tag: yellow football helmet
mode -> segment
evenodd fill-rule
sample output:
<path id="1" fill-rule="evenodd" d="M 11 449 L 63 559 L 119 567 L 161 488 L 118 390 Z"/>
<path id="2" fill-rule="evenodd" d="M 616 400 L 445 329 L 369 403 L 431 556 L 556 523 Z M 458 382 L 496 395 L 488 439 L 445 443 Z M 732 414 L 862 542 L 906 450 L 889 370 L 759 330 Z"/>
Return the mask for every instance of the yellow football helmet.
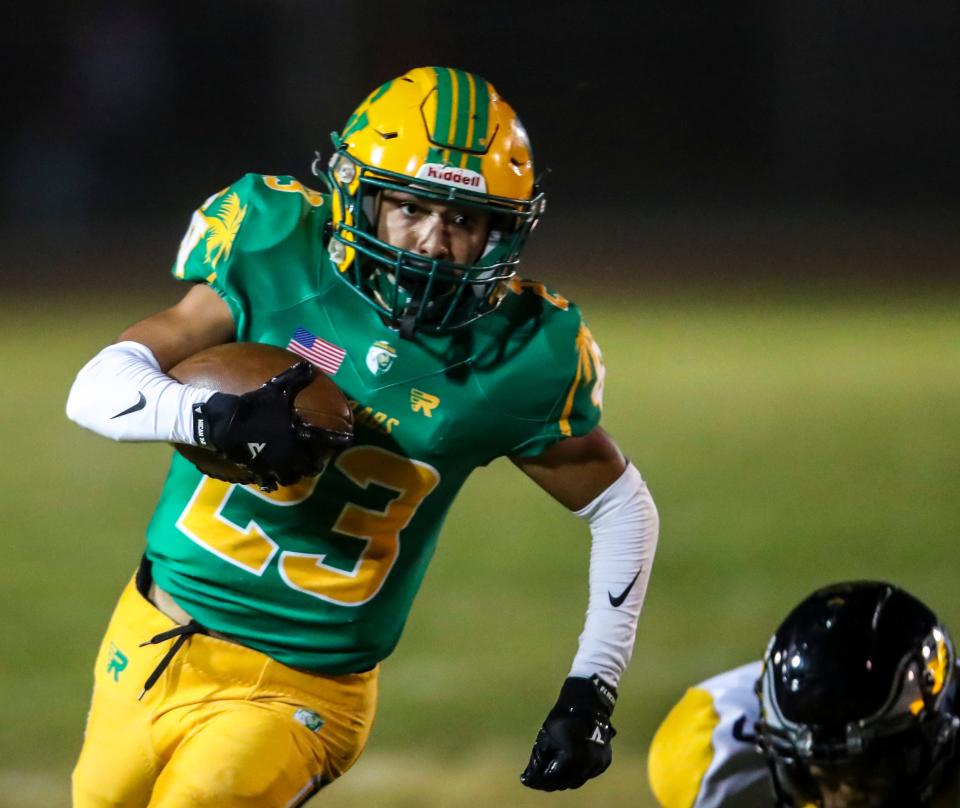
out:
<path id="1" fill-rule="evenodd" d="M 494 310 L 503 296 L 505 282 L 515 274 L 524 242 L 544 209 L 545 197 L 536 185 L 528 136 L 515 113 L 486 80 L 471 73 L 447 67 L 419 67 L 377 88 L 352 114 L 341 134 L 332 133 L 335 150 L 325 174 L 333 195 L 332 234 L 327 248 L 340 277 L 408 337 L 413 331 L 440 332 L 460 327 Z M 463 207 L 478 208 L 491 214 L 491 227 L 483 254 L 471 265 L 433 259 L 393 246 L 375 236 L 379 193 L 384 190 L 398 190 L 436 202 L 450 202 Z"/>

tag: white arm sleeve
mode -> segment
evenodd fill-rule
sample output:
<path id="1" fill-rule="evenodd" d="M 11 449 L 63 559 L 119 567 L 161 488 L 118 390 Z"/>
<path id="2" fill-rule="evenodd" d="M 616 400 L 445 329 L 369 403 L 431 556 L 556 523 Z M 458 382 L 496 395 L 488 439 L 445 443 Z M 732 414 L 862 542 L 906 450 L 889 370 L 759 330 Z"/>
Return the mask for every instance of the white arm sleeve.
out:
<path id="1" fill-rule="evenodd" d="M 616 687 L 632 653 L 638 620 L 649 580 L 658 537 L 659 516 L 645 482 L 631 463 L 611 486 L 585 507 L 574 513 L 589 522 L 592 538 L 589 578 L 589 599 L 585 625 L 579 640 L 579 647 L 570 672 L 570 676 L 589 677 L 596 674 Z"/>
<path id="2" fill-rule="evenodd" d="M 125 341 L 108 346 L 91 359 L 79 372 L 71 388 L 66 405 L 66 415 L 76 423 L 101 435 L 119 441 L 166 441 L 194 444 L 192 407 L 196 404 L 205 402 L 215 391 L 182 384 L 163 373 L 153 353 L 145 346 L 137 342 Z"/>

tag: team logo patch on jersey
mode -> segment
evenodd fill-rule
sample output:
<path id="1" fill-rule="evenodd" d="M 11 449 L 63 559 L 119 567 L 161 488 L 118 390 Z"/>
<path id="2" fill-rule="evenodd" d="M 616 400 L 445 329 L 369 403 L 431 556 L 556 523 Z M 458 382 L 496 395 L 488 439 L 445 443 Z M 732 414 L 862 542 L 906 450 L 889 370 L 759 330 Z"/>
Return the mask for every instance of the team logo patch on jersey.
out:
<path id="1" fill-rule="evenodd" d="M 410 398 L 412 412 L 420 412 L 428 418 L 432 418 L 433 410 L 441 403 L 438 397 L 412 387 Z"/>
<path id="2" fill-rule="evenodd" d="M 300 708 L 295 711 L 294 715 L 294 719 L 303 725 L 312 732 L 317 732 L 322 728 L 324 721 L 318 714 L 308 709 Z"/>
<path id="3" fill-rule="evenodd" d="M 425 163 L 417 172 L 417 177 L 445 185 L 485 193 L 487 189 L 485 180 L 481 173 L 468 169 L 450 166 L 439 163 Z"/>
<path id="4" fill-rule="evenodd" d="M 393 364 L 397 354 L 396 349 L 388 343 L 384 341 L 376 341 L 369 349 L 366 356 L 366 365 L 370 372 L 375 375 L 381 375 L 389 370 Z"/>
<path id="5" fill-rule="evenodd" d="M 305 358 L 329 375 L 335 374 L 342 364 L 346 351 L 340 347 L 317 336 L 301 326 L 298 326 L 286 349 Z"/>
<path id="6" fill-rule="evenodd" d="M 119 682 L 119 675 L 124 671 L 128 664 L 129 660 L 127 656 L 111 641 L 110 648 L 110 655 L 106 669 L 107 673 L 112 675 L 115 682 Z"/>

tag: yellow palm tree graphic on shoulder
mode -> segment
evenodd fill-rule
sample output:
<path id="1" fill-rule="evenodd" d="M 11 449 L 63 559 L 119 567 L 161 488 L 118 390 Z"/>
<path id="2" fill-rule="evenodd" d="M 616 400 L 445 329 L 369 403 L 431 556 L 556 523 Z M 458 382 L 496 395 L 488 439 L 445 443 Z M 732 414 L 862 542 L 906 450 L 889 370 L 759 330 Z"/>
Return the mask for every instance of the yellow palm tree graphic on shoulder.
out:
<path id="1" fill-rule="evenodd" d="M 605 368 L 600 350 L 589 329 L 585 324 L 581 323 L 576 339 L 576 348 L 578 352 L 578 363 L 573 382 L 568 392 L 565 404 L 559 422 L 560 433 L 569 437 L 572 433 L 569 419 L 572 412 L 577 392 L 580 387 L 592 384 L 591 401 L 598 410 L 603 408 L 603 391 L 605 379 Z"/>
<path id="2" fill-rule="evenodd" d="M 201 213 L 208 227 L 206 238 L 206 255 L 203 263 L 210 264 L 216 268 L 220 259 L 229 257 L 233 242 L 247 211 L 247 205 L 241 206 L 238 194 L 234 192 L 226 197 L 218 212 L 213 216 L 207 216 Z"/>
<path id="3" fill-rule="evenodd" d="M 578 378 L 584 383 L 591 383 L 596 373 L 596 382 L 592 390 L 591 399 L 593 403 L 598 409 L 602 409 L 603 392 L 605 377 L 605 368 L 600 350 L 590 330 L 585 324 L 581 324 L 576 340 L 576 344 L 579 355 Z"/>

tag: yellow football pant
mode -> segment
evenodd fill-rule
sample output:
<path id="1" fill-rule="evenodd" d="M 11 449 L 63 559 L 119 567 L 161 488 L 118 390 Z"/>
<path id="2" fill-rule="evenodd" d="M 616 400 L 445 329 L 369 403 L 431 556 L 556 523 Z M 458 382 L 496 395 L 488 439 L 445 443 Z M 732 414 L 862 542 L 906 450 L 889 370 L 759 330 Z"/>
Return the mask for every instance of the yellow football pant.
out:
<path id="1" fill-rule="evenodd" d="M 188 806 L 283 807 L 300 805 L 319 789 L 344 773 L 358 758 L 368 738 L 376 708 L 378 668 L 364 673 L 336 676 L 315 675 L 291 669 L 254 650 L 205 635 L 190 636 L 153 688 L 138 701 L 143 685 L 173 641 L 139 647 L 142 642 L 177 625 L 141 595 L 132 581 L 122 593 L 97 657 L 93 697 L 83 747 L 73 775 L 73 808 L 184 808 Z"/>

